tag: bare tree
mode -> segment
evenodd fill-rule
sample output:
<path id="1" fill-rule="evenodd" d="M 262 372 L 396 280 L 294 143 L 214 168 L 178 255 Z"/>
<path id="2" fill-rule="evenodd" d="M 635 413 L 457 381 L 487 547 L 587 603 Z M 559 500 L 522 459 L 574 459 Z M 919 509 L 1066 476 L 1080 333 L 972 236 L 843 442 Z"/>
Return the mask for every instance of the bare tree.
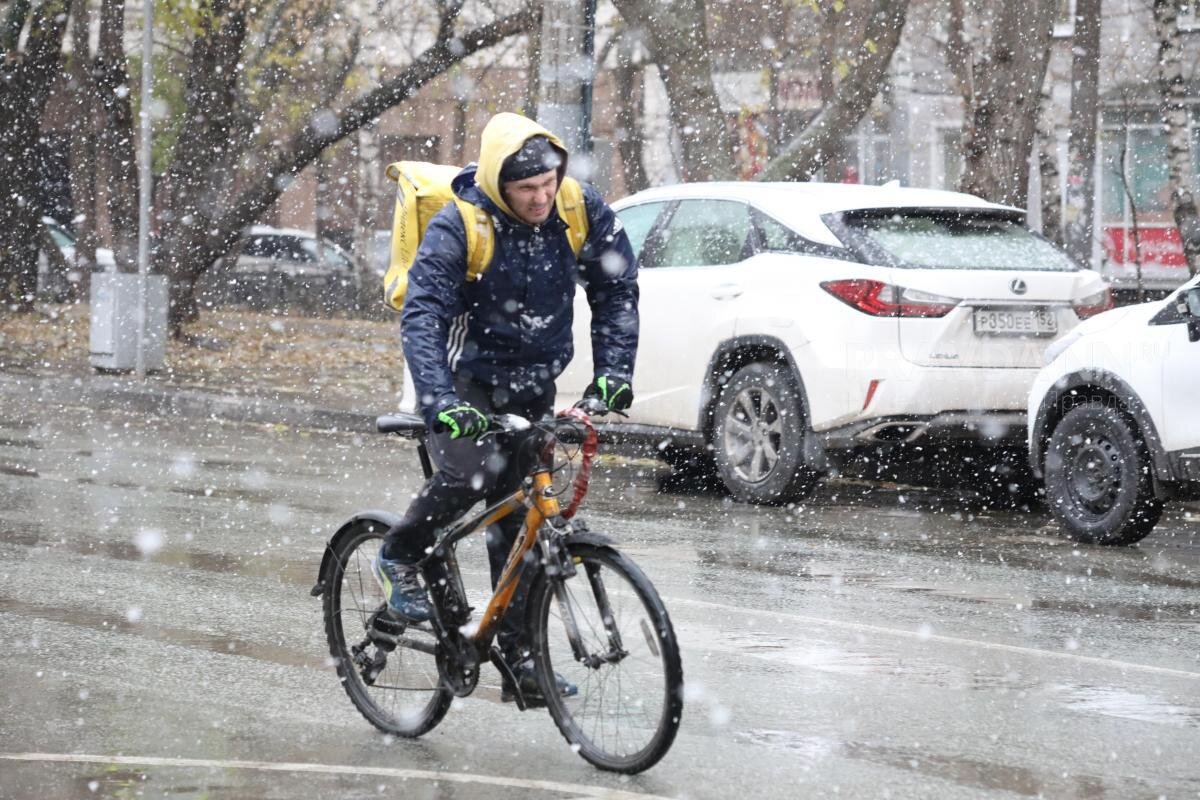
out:
<path id="1" fill-rule="evenodd" d="M 0 309 L 29 310 L 33 308 L 37 287 L 37 263 L 39 247 L 43 240 L 37 196 L 37 184 L 40 173 L 37 151 L 41 120 L 50 91 L 61 71 L 62 49 L 68 18 L 67 0 L 14 0 L 1 10 L 0 31 L 0 157 L 5 163 L 0 172 Z"/>
<path id="2" fill-rule="evenodd" d="M 1098 111 L 1102 0 L 1076 0 L 1072 53 L 1071 102 L 1068 175 L 1067 182 L 1064 242 L 1069 253 L 1082 263 L 1090 264 L 1092 256 L 1095 183 L 1095 166 Z"/>
<path id="3" fill-rule="evenodd" d="M 803 130 L 784 145 L 758 176 L 758 180 L 805 180 L 839 151 L 846 136 L 852 132 L 870 108 L 881 87 L 885 82 L 892 57 L 900 41 L 905 24 L 909 4 L 908 0 L 871 0 L 868 6 L 860 11 L 862 30 L 847 56 L 846 73 L 822 108 Z M 855 15 L 848 20 L 853 23 Z"/>
<path id="4" fill-rule="evenodd" d="M 1061 245 L 1063 240 L 1063 217 L 1062 212 L 1063 198 L 1060 189 L 1060 174 L 1058 162 L 1058 141 L 1053 118 L 1052 98 L 1048 87 L 1044 87 L 1041 96 L 1037 137 L 1039 142 L 1038 157 L 1041 191 L 1041 211 L 1042 233 L 1045 237 L 1056 243 Z"/>
<path id="5" fill-rule="evenodd" d="M 70 30 L 72 44 L 68 70 L 69 92 L 74 113 L 69 122 L 69 176 L 74 217 L 72 224 L 75 235 L 74 263 L 67 266 L 78 274 L 78 280 L 66 282 L 72 287 L 70 299 L 86 297 L 90 281 L 90 274 L 95 263 L 97 242 L 95 213 L 97 180 L 96 155 L 97 118 L 99 113 L 94 75 L 94 58 L 90 50 L 90 33 L 93 16 L 90 0 L 72 0 Z"/>
<path id="6" fill-rule="evenodd" d="M 846 25 L 848 15 L 844 4 L 830 3 L 813 9 L 818 16 L 819 24 L 818 49 L 819 53 L 817 87 L 822 106 L 831 104 L 837 95 L 837 73 L 849 55 L 841 52 L 843 44 L 838 34 Z M 839 180 L 843 169 L 850 160 L 845 137 L 841 137 L 831 145 L 822 169 L 825 179 L 833 181 Z"/>
<path id="7" fill-rule="evenodd" d="M 627 30 L 617 34 L 616 47 L 618 54 L 614 75 L 617 109 L 617 123 L 616 138 L 626 192 L 631 193 L 645 189 L 649 184 L 643 161 L 643 136 L 640 121 L 643 112 L 642 99 L 643 66 L 635 63 L 634 55 L 636 47 L 634 35 Z"/>
<path id="8" fill-rule="evenodd" d="M 404 66 L 388 70 L 378 85 L 358 95 L 354 76 L 359 42 L 357 31 L 344 28 L 345 17 L 332 0 L 309 2 L 281 0 L 252 14 L 248 0 L 206 0 L 193 20 L 189 38 L 177 49 L 182 55 L 183 90 L 177 124 L 180 134 L 168 154 L 156 196 L 158 228 L 154 251 L 154 268 L 171 276 L 170 324 L 173 335 L 198 314 L 195 293 L 198 278 L 233 245 L 241 231 L 268 210 L 297 174 L 315 162 L 322 152 L 405 100 L 440 75 L 472 55 L 531 28 L 537 17 L 535 3 L 525 1 L 513 12 L 472 28 L 459 24 L 462 0 L 438 2 L 430 43 Z M 306 48 L 322 52 L 320 70 Z"/>
<path id="9" fill-rule="evenodd" d="M 1188 93 L 1182 72 L 1177 0 L 1153 0 L 1153 11 L 1155 31 L 1159 46 L 1157 78 L 1160 111 L 1168 140 L 1168 177 L 1174 221 L 1181 237 L 1189 274 L 1195 275 L 1200 264 L 1200 217 L 1192 187 L 1191 162 L 1188 121 L 1188 108 L 1185 104 Z"/>
<path id="10" fill-rule="evenodd" d="M 1059 4 L 1054 0 L 1009 0 L 982 5 L 973 26 L 966 19 L 960 2 L 953 0 L 950 24 L 963 26 L 951 32 L 949 61 L 966 104 L 963 135 L 964 170 L 959 189 L 999 202 L 1023 206 L 1027 199 L 1030 156 L 1036 129 L 1040 92 L 1048 64 L 1053 18 Z"/>
<path id="11" fill-rule="evenodd" d="M 672 126 L 680 138 L 683 179 L 687 181 L 730 179 L 734 173 L 730 140 L 713 81 L 712 49 L 709 44 L 706 0 L 676 0 L 666 13 L 661 5 L 651 0 L 614 0 L 615 5 L 630 27 L 643 30 L 666 89 Z"/>
<path id="12" fill-rule="evenodd" d="M 131 272 L 136 271 L 138 218 L 138 178 L 131 85 L 133 87 L 124 50 L 125 18 L 125 3 L 121 0 L 101 0 L 101 14 L 97 57 L 94 70 L 97 94 L 102 112 L 102 128 L 97 144 L 99 178 L 104 189 L 103 198 L 113 237 L 113 249 L 119 270 Z"/>

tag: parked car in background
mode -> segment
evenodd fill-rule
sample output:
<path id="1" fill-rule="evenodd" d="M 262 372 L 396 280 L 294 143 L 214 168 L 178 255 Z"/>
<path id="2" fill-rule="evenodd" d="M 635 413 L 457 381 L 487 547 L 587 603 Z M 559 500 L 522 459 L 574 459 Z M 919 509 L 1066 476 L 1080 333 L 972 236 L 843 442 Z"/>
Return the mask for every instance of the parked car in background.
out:
<path id="1" fill-rule="evenodd" d="M 1023 448 L 1026 398 L 1047 346 L 1113 303 L 1104 281 L 1024 226 L 1022 211 L 958 193 L 888 186 L 731 182 L 671 186 L 644 191 L 613 204 L 639 257 L 641 334 L 629 420 L 606 424 L 605 436 L 654 447 L 661 457 L 677 465 L 709 458 L 732 496 L 753 503 L 781 503 L 805 497 L 830 464 L 830 456 L 909 445 L 978 443 Z M 558 381 L 560 397 L 576 397 L 591 379 L 590 314 L 582 291 L 575 302 L 575 360 Z"/>
<path id="2" fill-rule="evenodd" d="M 83 278 L 75 269 L 75 235 L 51 217 L 45 216 L 41 221 L 68 267 L 66 271 L 55 269 L 48 254 L 44 250 L 39 252 L 38 265 L 38 298 L 44 301 L 55 302 L 64 302 L 72 296 L 72 286 Z M 101 247 L 95 251 L 96 268 L 103 271 L 116 270 L 115 256 L 110 249 Z"/>
<path id="3" fill-rule="evenodd" d="M 1047 364 L 1032 384 L 1028 402 L 1030 465 L 1044 481 L 1047 503 L 1068 537 L 1080 541 L 1114 545 L 1134 543 L 1149 534 L 1159 519 L 1165 500 L 1200 496 L 1200 275 L 1163 300 L 1112 310 L 1085 322 L 1046 351 Z"/>
<path id="4" fill-rule="evenodd" d="M 342 248 L 307 231 L 263 226 L 253 226 L 246 230 L 229 255 L 221 259 L 208 271 L 200 292 L 202 302 L 217 305 L 236 303 L 263 310 L 287 307 L 310 311 L 327 312 L 354 308 L 356 304 L 356 288 L 359 277 L 353 261 Z"/>

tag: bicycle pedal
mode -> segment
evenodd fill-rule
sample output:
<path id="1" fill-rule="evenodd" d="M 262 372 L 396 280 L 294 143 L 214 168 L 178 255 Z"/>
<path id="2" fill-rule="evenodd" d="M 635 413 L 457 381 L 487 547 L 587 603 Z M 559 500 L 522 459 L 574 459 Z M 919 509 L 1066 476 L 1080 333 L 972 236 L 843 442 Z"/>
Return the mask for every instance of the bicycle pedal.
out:
<path id="1" fill-rule="evenodd" d="M 376 679 L 386 666 L 387 658 L 387 651 L 377 648 L 374 655 L 368 655 L 365 649 L 355 648 L 353 659 L 365 684 L 369 686 L 374 685 Z"/>

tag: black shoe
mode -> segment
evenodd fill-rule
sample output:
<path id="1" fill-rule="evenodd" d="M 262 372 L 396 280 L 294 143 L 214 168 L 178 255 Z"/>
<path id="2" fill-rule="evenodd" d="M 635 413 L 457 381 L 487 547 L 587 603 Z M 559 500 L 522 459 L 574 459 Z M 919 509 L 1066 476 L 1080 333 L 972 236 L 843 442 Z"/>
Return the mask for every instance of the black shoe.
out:
<path id="1" fill-rule="evenodd" d="M 532 707 L 544 707 L 546 703 L 538 681 L 536 667 L 532 659 L 527 659 L 513 667 L 512 671 L 527 708 Z M 570 697 L 578 694 L 578 687 L 556 672 L 555 681 L 560 697 Z M 501 702 L 512 702 L 516 700 L 516 688 L 506 677 L 502 682 L 501 697 Z"/>

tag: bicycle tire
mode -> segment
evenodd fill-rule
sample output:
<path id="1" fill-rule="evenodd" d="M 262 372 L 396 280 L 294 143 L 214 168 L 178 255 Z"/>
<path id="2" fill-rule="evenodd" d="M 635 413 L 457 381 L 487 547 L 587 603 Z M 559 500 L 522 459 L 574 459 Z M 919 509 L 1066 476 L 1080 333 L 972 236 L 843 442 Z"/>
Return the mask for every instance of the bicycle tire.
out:
<path id="1" fill-rule="evenodd" d="M 453 696 L 442 686 L 434 656 L 402 645 L 385 654 L 385 664 L 372 683 L 368 683 L 355 660 L 355 640 L 369 659 L 378 656 L 381 648 L 368 640 L 367 629 L 372 615 L 383 608 L 386 599 L 373 574 L 372 565 L 386 527 L 377 522 L 362 520 L 342 538 L 334 552 L 330 578 L 323 602 L 325 629 L 330 650 L 341 684 L 356 707 L 369 722 L 383 732 L 405 738 L 415 738 L 434 728 L 448 712 Z M 434 644 L 433 635 L 407 630 L 406 635 Z M 347 632 L 353 637 L 350 643 L 346 638 Z"/>
<path id="2" fill-rule="evenodd" d="M 585 760 L 602 769 L 629 774 L 641 772 L 656 764 L 669 750 L 678 731 L 683 707 L 683 679 L 679 648 L 668 613 L 651 582 L 630 559 L 612 547 L 577 543 L 568 546 L 577 575 L 564 581 L 550 580 L 543 574 L 531 591 L 529 614 L 539 684 L 549 712 L 560 732 Z M 617 661 L 590 666 L 574 658 L 555 588 L 561 584 L 564 598 L 570 605 L 588 654 L 616 656 Z M 607 595 L 613 626 L 620 635 L 620 648 L 613 647 L 613 639 L 601 616 L 596 585 L 588 576 L 594 572 Z M 556 673 L 579 688 L 577 695 L 563 697 L 558 690 Z"/>

